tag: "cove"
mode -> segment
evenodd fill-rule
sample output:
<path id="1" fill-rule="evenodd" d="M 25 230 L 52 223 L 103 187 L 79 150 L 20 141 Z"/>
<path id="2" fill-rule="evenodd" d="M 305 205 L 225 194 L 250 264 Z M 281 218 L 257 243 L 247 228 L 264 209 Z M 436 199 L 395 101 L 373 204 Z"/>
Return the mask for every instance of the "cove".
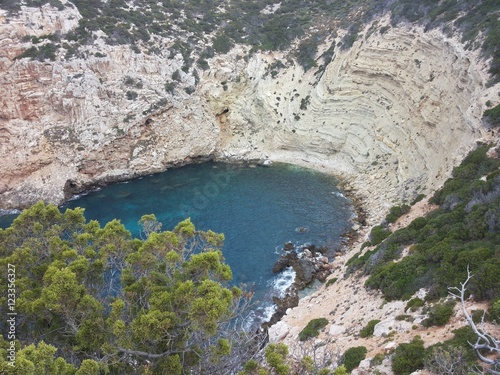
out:
<path id="1" fill-rule="evenodd" d="M 171 230 L 181 221 L 189 217 L 197 229 L 214 231 L 225 235 L 223 254 L 233 273 L 233 281 L 235 285 L 245 284 L 245 289 L 253 291 L 258 305 L 255 311 L 261 321 L 272 313 L 272 295 L 279 296 L 292 282 L 293 275 L 290 271 L 279 275 L 272 274 L 273 266 L 283 252 L 284 242 L 291 242 L 297 245 L 310 244 L 327 247 L 332 250 L 340 245 L 341 237 L 350 227 L 349 219 L 353 216 L 352 203 L 342 195 L 336 186 L 339 182 L 333 176 L 287 164 L 276 163 L 269 167 L 227 164 L 210 162 L 187 166 L 121 183 L 115 183 L 72 200 L 65 204 L 62 208 L 84 207 L 86 220 L 97 220 L 103 225 L 114 218 L 119 219 L 134 236 L 139 236 L 138 222 L 143 214 L 154 214 L 163 225 L 161 230 Z"/>

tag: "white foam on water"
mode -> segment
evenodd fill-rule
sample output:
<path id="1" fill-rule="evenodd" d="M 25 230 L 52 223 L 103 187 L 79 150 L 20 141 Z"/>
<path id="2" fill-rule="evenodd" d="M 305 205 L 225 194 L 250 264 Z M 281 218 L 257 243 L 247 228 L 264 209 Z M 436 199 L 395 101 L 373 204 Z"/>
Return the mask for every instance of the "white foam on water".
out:
<path id="1" fill-rule="evenodd" d="M 74 201 L 80 198 L 89 194 L 91 192 L 89 191 L 85 191 L 85 192 L 78 194 L 75 195 L 68 199 L 67 201 Z"/>
<path id="2" fill-rule="evenodd" d="M 276 311 L 277 310 L 277 306 L 274 304 L 269 304 L 271 305 L 264 306 L 261 308 L 260 309 L 262 312 L 262 321 L 264 322 L 268 322 Z"/>
<path id="3" fill-rule="evenodd" d="M 338 197 L 342 197 L 341 198 L 347 199 L 342 193 L 338 192 L 332 192 L 332 194 Z"/>
<path id="4" fill-rule="evenodd" d="M 269 322 L 278 307 L 272 303 L 267 303 L 262 305 L 256 309 L 249 312 L 249 313 L 242 321 L 240 326 L 242 330 L 250 331 L 260 327 L 262 323 Z"/>
<path id="5" fill-rule="evenodd" d="M 273 295 L 277 295 L 279 297 L 283 297 L 286 291 L 293 283 L 295 279 L 296 273 L 292 267 L 287 267 L 285 270 L 271 280 L 270 279 L 271 286 L 273 290 Z"/>
<path id="6" fill-rule="evenodd" d="M 17 215 L 21 213 L 21 210 L 17 209 L 0 209 L 0 216 L 9 215 Z"/>

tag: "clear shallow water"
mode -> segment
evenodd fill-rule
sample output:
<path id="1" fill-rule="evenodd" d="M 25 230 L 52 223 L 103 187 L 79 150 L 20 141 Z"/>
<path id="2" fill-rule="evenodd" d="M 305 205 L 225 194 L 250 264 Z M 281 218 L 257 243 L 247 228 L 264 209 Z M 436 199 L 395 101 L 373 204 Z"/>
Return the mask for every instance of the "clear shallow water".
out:
<path id="1" fill-rule="evenodd" d="M 270 312 L 271 294 L 277 295 L 289 285 L 293 275 L 289 271 L 279 276 L 272 274 L 272 268 L 282 252 L 282 245 L 289 240 L 296 244 L 312 243 L 318 246 L 326 245 L 333 249 L 339 245 L 342 235 L 350 226 L 348 221 L 353 212 L 351 203 L 336 188 L 337 180 L 330 176 L 311 170 L 285 164 L 275 164 L 270 167 L 247 167 L 224 164 L 206 163 L 175 169 L 123 183 L 117 183 L 69 202 L 62 207 L 84 207 L 87 220 L 96 219 L 103 225 L 114 218 L 118 219 L 137 237 L 139 228 L 137 223 L 142 215 L 153 213 L 163 224 L 162 230 L 170 230 L 179 222 L 189 217 L 198 229 L 225 233 L 225 241 L 223 251 L 226 261 L 233 271 L 234 284 L 247 283 L 247 288 L 254 291 L 261 307 L 260 316 Z M 8 225 L 8 218 L 4 217 L 0 227 Z"/>

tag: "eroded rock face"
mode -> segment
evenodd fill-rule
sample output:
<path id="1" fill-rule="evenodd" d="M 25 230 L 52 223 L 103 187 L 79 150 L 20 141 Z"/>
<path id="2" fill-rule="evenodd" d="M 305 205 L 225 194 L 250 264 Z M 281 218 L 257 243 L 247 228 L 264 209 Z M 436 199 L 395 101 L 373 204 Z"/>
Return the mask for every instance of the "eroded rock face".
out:
<path id="1" fill-rule="evenodd" d="M 12 55 L 20 52 L 17 44 L 13 44 L 11 39 L 2 34 L 0 64 L 0 156 L 1 160 L 0 207 L 7 208 L 28 206 L 40 199 L 54 203 L 62 202 L 68 194 L 100 182 L 130 178 L 135 176 L 164 170 L 170 166 L 187 163 L 194 158 L 210 155 L 214 152 L 219 138 L 219 128 L 212 113 L 205 110 L 204 98 L 189 95 L 182 90 L 174 95 L 165 91 L 165 84 L 173 72 L 181 68 L 183 61 L 180 55 L 170 60 L 163 56 L 136 54 L 127 47 L 94 46 L 106 50 L 106 58 L 92 56 L 92 45 L 85 59 L 77 59 L 40 62 L 26 59 L 14 60 Z M 2 31 L 12 29 L 9 36 L 24 36 L 32 30 L 23 28 L 23 22 L 3 18 Z M 191 85 L 193 77 L 182 74 L 181 79 L 186 86 Z M 45 8 L 45 20 L 49 23 L 54 19 Z M 71 8 L 77 20 L 77 9 Z M 60 27 L 64 31 L 64 23 L 57 23 Z"/>
<path id="2" fill-rule="evenodd" d="M 24 20 L 34 11 L 26 8 L 14 19 L 0 18 L 0 208 L 24 207 L 40 199 L 58 204 L 74 192 L 98 183 L 155 172 L 202 157 L 291 161 L 348 176 L 351 185 L 364 197 L 374 220 L 390 205 L 436 187 L 445 180 L 452 168 L 478 139 L 483 104 L 498 88 L 484 89 L 485 81 L 476 55 L 464 52 L 460 44 L 436 32 L 424 33 L 419 29 L 392 29 L 382 35 L 377 31 L 362 37 L 348 50 L 335 49 L 333 60 L 320 69 L 303 72 L 301 67 L 289 63 L 275 74 L 270 74 L 270 65 L 283 56 L 276 54 L 255 54 L 246 61 L 237 57 L 247 52 L 240 46 L 226 56 L 217 56 L 209 61 L 211 69 L 203 73 L 194 93 L 188 94 L 184 89 L 197 85 L 193 72 L 184 73 L 181 69 L 184 62 L 181 55 L 133 53 L 127 46 L 107 46 L 99 40 L 85 48 L 84 57 L 43 62 L 13 59 L 30 45 L 19 40 L 26 35 L 40 35 L 39 30 L 66 32 L 76 25 L 80 16 L 73 6 L 61 12 L 45 6 L 33 26 Z M 176 70 L 181 74 L 175 91 L 165 89 Z M 174 41 L 165 40 L 165 47 Z"/>
<path id="3" fill-rule="evenodd" d="M 357 41 L 351 49 L 343 51 L 336 48 L 333 60 L 322 73 L 315 69 L 304 74 L 299 66 L 290 66 L 273 79 L 263 73 L 276 56 L 260 55 L 251 60 L 247 68 L 248 75 L 255 77 L 242 92 L 216 97 L 213 102 L 233 100 L 223 105 L 232 109 L 228 114 L 226 124 L 230 124 L 231 137 L 227 137 L 224 149 L 228 151 L 245 149 L 252 155 L 255 148 L 277 159 L 296 161 L 306 160 L 352 176 L 352 185 L 365 197 L 377 196 L 378 202 L 368 199 L 368 205 L 375 212 L 398 201 L 412 198 L 417 191 L 427 192 L 437 187 L 448 177 L 452 167 L 469 151 L 475 140 L 481 137 L 479 129 L 483 108 L 483 95 L 495 93 L 484 88 L 485 81 L 473 54 L 466 53 L 459 43 L 435 31 L 424 33 L 421 29 L 392 29 L 383 35 L 377 31 Z"/>

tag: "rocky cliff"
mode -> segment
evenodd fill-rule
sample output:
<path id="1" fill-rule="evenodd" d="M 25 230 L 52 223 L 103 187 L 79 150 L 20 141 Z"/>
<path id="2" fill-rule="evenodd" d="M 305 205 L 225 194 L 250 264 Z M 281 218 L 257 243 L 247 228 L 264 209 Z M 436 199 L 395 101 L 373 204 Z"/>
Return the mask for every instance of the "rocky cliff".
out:
<path id="1" fill-rule="evenodd" d="M 186 71 L 182 55 L 167 53 L 174 40 L 165 40 L 164 52 L 133 51 L 127 46 L 109 46 L 98 40 L 84 47 L 81 57 L 65 58 L 60 50 L 53 62 L 14 58 L 34 44 L 27 36 L 40 36 L 76 27 L 80 15 L 75 7 L 67 7 L 61 10 L 45 6 L 40 9 L 25 8 L 15 17 L 0 16 L 0 175 L 0 208 L 24 207 L 40 199 L 57 203 L 92 185 L 160 171 L 198 158 L 214 157 L 222 159 L 271 159 L 311 166 L 343 176 L 364 200 L 373 220 L 378 220 L 388 206 L 439 186 L 448 176 L 452 168 L 481 136 L 481 118 L 486 100 L 493 98 L 499 87 L 486 87 L 487 71 L 477 53 L 464 50 L 461 44 L 437 31 L 425 33 L 418 27 L 386 28 L 387 19 L 368 25 L 351 48 L 341 49 L 339 38 L 325 41 L 323 49 L 330 52 L 328 58 L 316 56 L 317 67 L 306 72 L 288 56 L 282 54 L 248 53 L 244 47 L 236 47 L 229 54 L 209 59 L 210 68 L 199 74 L 192 68 Z"/>

